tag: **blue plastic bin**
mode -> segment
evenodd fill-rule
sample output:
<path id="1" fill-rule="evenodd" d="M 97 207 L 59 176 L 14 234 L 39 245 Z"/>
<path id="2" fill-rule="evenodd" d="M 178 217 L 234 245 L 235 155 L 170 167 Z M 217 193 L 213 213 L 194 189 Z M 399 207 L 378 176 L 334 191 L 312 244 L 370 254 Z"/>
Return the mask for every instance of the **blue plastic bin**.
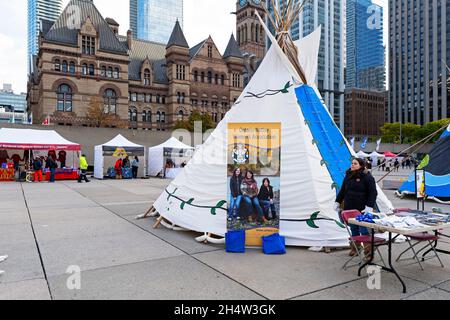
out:
<path id="1" fill-rule="evenodd" d="M 245 251 L 245 233 L 244 229 L 239 231 L 230 231 L 225 235 L 226 245 L 226 251 L 230 253 L 244 253 Z"/>

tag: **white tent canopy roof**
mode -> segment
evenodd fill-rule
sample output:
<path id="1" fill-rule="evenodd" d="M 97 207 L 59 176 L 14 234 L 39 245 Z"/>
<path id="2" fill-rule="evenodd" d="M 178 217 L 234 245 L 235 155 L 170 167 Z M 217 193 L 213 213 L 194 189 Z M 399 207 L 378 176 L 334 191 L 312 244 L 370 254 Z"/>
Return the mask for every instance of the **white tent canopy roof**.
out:
<path id="1" fill-rule="evenodd" d="M 360 150 L 357 154 L 358 157 L 366 158 L 371 156 L 370 155 L 361 150 L 361 152 Z"/>
<path id="2" fill-rule="evenodd" d="M 68 150 L 77 151 L 81 149 L 80 145 L 72 142 L 64 138 L 54 130 L 17 129 L 3 128 L 0 131 L 0 148 L 5 149 L 24 149 L 39 150 L 37 149 L 45 150 L 49 149 L 60 150 Z"/>
<path id="3" fill-rule="evenodd" d="M 130 141 L 124 137 L 120 134 L 115 137 L 115 138 L 108 142 L 100 146 L 107 147 L 126 147 L 139 148 L 143 148 L 144 146 L 136 144 Z"/>
<path id="4" fill-rule="evenodd" d="M 162 149 L 166 148 L 181 149 L 189 149 L 193 150 L 194 148 L 183 143 L 174 137 L 171 138 L 162 144 L 159 145 L 151 148 L 149 149 Z"/>

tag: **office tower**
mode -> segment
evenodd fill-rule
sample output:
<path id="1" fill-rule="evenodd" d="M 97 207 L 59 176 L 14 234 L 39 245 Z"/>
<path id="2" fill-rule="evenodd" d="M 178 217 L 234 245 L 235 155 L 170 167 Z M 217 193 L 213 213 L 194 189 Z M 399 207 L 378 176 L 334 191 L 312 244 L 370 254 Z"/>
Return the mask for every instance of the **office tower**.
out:
<path id="1" fill-rule="evenodd" d="M 62 0 L 28 0 L 28 65 L 30 65 L 31 57 L 32 55 L 36 55 L 39 49 L 38 45 L 39 45 L 38 41 L 39 33 L 42 29 L 46 23 L 52 23 L 56 21 L 61 13 L 62 7 Z"/>
<path id="2" fill-rule="evenodd" d="M 130 27 L 133 31 L 133 36 L 138 39 L 162 43 L 167 43 L 169 39 L 176 21 L 178 20 L 183 28 L 183 0 L 130 0 Z"/>
<path id="3" fill-rule="evenodd" d="M 449 20 L 450 12 L 450 4 L 448 0 L 389 0 L 389 76 L 390 80 L 389 91 L 389 100 L 388 121 L 396 122 L 422 124 L 450 117 L 449 96 L 447 80 L 450 75 L 446 66 L 450 64 L 450 24 Z"/>
<path id="4" fill-rule="evenodd" d="M 346 75 L 346 88 L 357 88 L 378 91 L 385 91 L 385 70 L 383 36 L 383 11 L 382 7 L 373 4 L 371 0 L 347 0 L 346 22 L 347 30 L 346 36 L 347 50 Z"/>

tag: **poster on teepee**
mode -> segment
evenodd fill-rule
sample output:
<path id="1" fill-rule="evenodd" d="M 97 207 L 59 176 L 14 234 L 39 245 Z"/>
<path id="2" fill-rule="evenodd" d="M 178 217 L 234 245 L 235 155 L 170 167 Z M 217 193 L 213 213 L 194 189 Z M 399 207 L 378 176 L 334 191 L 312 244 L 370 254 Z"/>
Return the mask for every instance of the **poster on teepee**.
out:
<path id="1" fill-rule="evenodd" d="M 228 198 L 227 231 L 246 230 L 246 246 L 262 246 L 262 237 L 279 232 L 280 202 L 281 154 L 281 123 L 228 123 L 227 173 L 228 177 L 227 182 Z"/>

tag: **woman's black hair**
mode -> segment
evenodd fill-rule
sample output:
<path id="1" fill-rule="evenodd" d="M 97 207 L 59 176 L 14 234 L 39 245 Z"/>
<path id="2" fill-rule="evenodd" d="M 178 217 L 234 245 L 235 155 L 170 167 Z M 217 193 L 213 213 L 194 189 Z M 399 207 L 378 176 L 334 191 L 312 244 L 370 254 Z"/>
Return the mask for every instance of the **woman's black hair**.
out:
<path id="1" fill-rule="evenodd" d="M 361 173 L 365 171 L 367 167 L 367 163 L 364 159 L 358 158 L 356 158 L 351 161 L 357 161 L 361 167 L 358 171 L 357 171 L 353 173 Z M 351 167 L 346 173 L 348 174 L 352 173 Z"/>
<path id="2" fill-rule="evenodd" d="M 262 182 L 262 186 L 264 186 L 265 182 L 266 181 L 267 181 L 269 186 L 271 185 L 271 183 L 269 179 L 268 178 L 264 178 Z"/>
<path id="3" fill-rule="evenodd" d="M 247 170 L 245 174 L 245 178 L 247 179 L 247 176 L 249 172 L 252 176 L 252 178 L 250 178 L 254 181 L 255 181 L 254 177 L 254 173 L 250 170 Z"/>
<path id="4" fill-rule="evenodd" d="M 242 170 L 240 168 L 236 168 L 233 172 L 233 178 L 237 177 L 236 176 L 236 172 L 239 170 L 241 170 L 241 176 L 242 174 Z"/>

